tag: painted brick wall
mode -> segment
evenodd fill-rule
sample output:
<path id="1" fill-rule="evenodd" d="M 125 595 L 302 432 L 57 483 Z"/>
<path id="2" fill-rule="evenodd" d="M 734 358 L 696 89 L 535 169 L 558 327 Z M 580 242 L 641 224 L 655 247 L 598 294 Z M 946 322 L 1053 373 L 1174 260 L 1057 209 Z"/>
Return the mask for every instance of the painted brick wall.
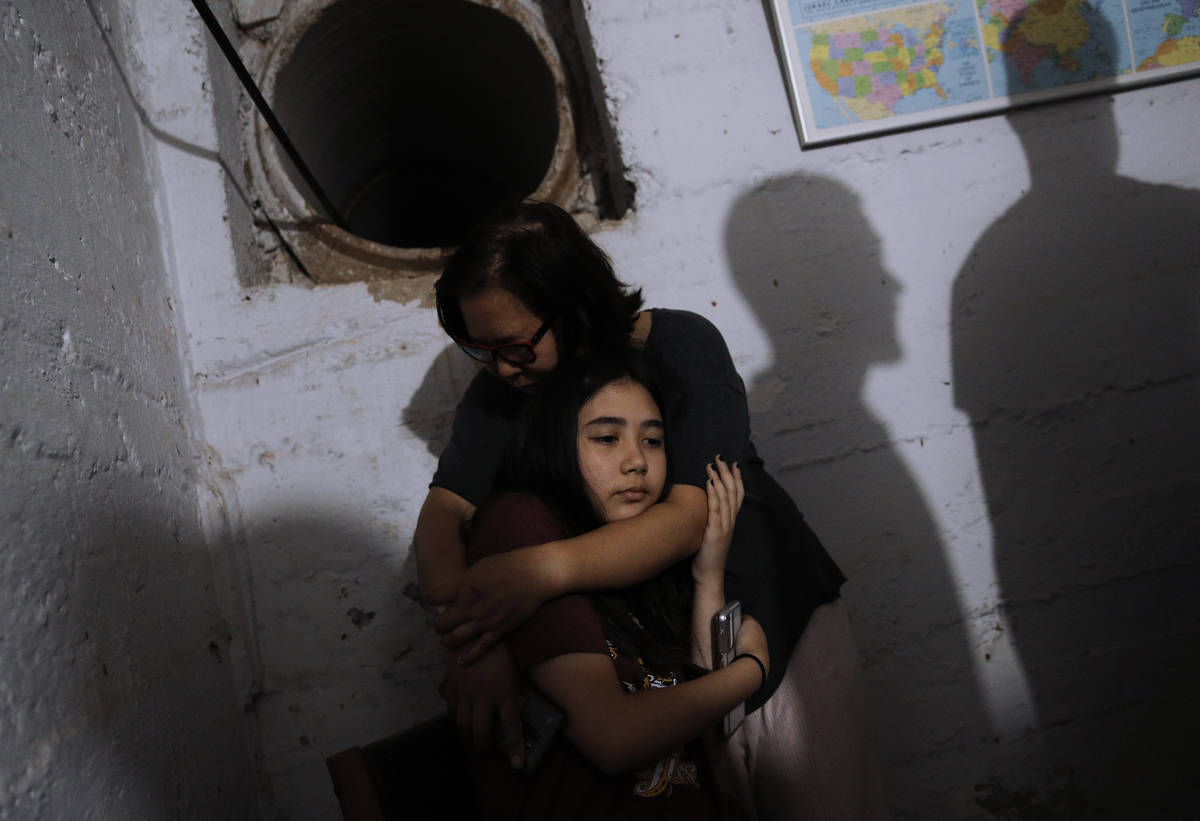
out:
<path id="1" fill-rule="evenodd" d="M 229 630 L 217 607 L 208 546 L 202 533 L 188 391 L 181 372 L 177 298 L 169 282 L 155 207 L 155 179 L 144 163 L 143 127 L 127 85 L 123 21 L 115 3 L 0 3 L 0 241 L 5 292 L 0 315 L 0 646 L 0 818 L 238 818 L 258 814 L 246 721 L 234 697 L 228 661 Z"/>

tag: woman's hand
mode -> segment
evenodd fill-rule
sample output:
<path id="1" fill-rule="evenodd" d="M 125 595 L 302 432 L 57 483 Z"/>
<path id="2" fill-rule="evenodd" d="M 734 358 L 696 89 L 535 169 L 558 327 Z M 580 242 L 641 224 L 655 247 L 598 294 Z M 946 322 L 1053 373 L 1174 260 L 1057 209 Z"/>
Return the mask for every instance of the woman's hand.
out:
<path id="1" fill-rule="evenodd" d="M 471 664 L 514 628 L 525 621 L 541 604 L 556 594 L 556 572 L 551 543 L 484 557 L 467 570 L 455 583 L 456 591 L 452 601 L 434 621 L 435 628 L 441 635 L 442 645 L 457 649 L 458 664 Z"/>
<path id="2" fill-rule="evenodd" d="M 739 466 L 735 462 L 731 468 L 718 455 L 706 469 L 709 479 L 706 489 L 708 508 L 707 522 L 700 546 L 692 561 L 693 578 L 697 584 L 713 584 L 723 580 L 725 564 L 733 533 L 737 515 L 743 502 L 745 493 Z"/>

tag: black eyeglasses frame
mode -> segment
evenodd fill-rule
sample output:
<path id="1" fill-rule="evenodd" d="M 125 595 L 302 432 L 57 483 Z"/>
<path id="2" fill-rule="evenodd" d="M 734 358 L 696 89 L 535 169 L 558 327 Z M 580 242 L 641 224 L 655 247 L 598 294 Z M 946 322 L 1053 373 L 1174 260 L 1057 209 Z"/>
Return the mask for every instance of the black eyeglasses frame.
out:
<path id="1" fill-rule="evenodd" d="M 474 359 L 485 364 L 494 363 L 500 359 L 511 365 L 519 367 L 531 364 L 536 361 L 536 346 L 551 328 L 557 317 L 552 315 L 540 326 L 529 340 L 496 346 L 480 344 L 459 339 L 455 342 L 465 354 Z M 513 349 L 517 351 L 528 351 L 528 359 L 512 358 Z"/>

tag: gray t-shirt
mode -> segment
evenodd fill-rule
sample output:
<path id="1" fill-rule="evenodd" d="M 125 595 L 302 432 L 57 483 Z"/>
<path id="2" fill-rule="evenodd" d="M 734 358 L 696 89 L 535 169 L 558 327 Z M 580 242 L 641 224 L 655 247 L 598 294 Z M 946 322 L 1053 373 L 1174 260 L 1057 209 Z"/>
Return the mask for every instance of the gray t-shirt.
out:
<path id="1" fill-rule="evenodd" d="M 786 660 L 815 607 L 835 599 L 845 577 L 808 526 L 788 494 L 769 475 L 751 440 L 745 388 L 719 331 L 706 318 L 684 311 L 654 308 L 646 349 L 647 359 L 670 375 L 683 394 L 675 407 L 669 408 L 669 466 L 672 482 L 706 487 L 705 467 L 716 455 L 741 465 L 747 495 L 736 524 L 726 568 L 727 598 L 741 600 L 745 612 L 754 616 L 764 627 L 774 661 L 766 687 L 747 703 L 753 711 L 776 689 L 786 668 Z M 483 370 L 470 385 L 456 411 L 450 441 L 442 455 L 431 485 L 450 490 L 478 507 L 489 499 L 498 469 L 517 426 L 525 395 Z"/>

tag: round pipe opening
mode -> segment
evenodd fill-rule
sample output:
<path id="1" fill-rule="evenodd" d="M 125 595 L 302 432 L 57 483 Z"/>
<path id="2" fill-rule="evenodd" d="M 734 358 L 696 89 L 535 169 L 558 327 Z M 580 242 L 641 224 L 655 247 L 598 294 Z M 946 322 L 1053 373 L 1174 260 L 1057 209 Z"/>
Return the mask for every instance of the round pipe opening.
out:
<path id="1" fill-rule="evenodd" d="M 329 5 L 297 37 L 266 84 L 274 108 L 300 153 L 353 234 L 373 242 L 401 248 L 436 248 L 456 245 L 475 222 L 503 199 L 535 194 L 558 165 L 564 146 L 559 90 L 562 86 L 541 48 L 520 23 L 499 11 L 462 0 L 344 0 Z M 276 162 L 311 210 L 319 212 L 316 200 L 281 151 Z"/>

